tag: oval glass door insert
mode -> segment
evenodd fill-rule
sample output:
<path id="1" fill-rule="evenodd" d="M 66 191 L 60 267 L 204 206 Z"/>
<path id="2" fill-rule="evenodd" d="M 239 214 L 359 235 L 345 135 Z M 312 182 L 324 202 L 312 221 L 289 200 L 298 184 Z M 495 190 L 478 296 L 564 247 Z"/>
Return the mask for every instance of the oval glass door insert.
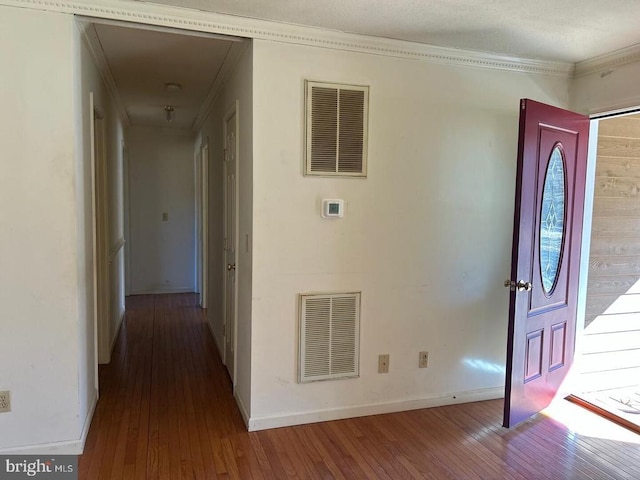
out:
<path id="1" fill-rule="evenodd" d="M 559 143 L 553 149 L 545 175 L 542 198 L 540 230 L 540 262 L 542 285 L 546 295 L 550 295 L 554 288 L 557 280 L 562 254 L 564 236 L 565 210 L 566 201 L 565 194 L 565 176 L 563 151 Z"/>

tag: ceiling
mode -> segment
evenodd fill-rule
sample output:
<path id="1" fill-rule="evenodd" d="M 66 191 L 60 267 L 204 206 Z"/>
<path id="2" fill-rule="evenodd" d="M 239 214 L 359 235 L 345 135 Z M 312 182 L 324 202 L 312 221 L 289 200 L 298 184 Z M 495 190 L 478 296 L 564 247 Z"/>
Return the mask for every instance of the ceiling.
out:
<path id="1" fill-rule="evenodd" d="M 640 0 L 447 0 L 151 0 L 158 3 L 246 17 L 353 33 L 411 41 L 420 43 L 536 59 L 575 63 L 640 43 Z M 184 34 L 177 30 L 108 22 L 93 24 L 95 45 L 102 55 L 132 125 L 170 126 L 177 128 L 192 128 L 199 116 L 226 59 L 233 57 L 235 38 L 196 33 Z M 164 108 L 167 104 L 175 109 L 174 119 L 168 124 Z M 166 91 L 166 83 L 178 83 L 183 87 L 177 92 Z"/>
<path id="2" fill-rule="evenodd" d="M 637 24 L 640 17 L 640 1 L 634 0 L 320 0 L 151 0 L 157 3 L 280 22 L 317 27 L 346 32 L 398 39 L 433 45 L 450 47 L 536 59 L 570 62 L 574 63 L 640 43 L 640 29 Z"/>
<path id="3" fill-rule="evenodd" d="M 170 126 L 177 128 L 191 128 L 201 109 L 234 42 L 205 36 L 183 35 L 169 30 L 161 31 L 98 23 L 94 25 L 99 44 L 122 102 L 132 125 Z M 173 106 L 175 118 L 169 123 L 166 119 L 165 106 Z M 166 83 L 178 83 L 182 88 L 177 92 L 167 91 Z"/>

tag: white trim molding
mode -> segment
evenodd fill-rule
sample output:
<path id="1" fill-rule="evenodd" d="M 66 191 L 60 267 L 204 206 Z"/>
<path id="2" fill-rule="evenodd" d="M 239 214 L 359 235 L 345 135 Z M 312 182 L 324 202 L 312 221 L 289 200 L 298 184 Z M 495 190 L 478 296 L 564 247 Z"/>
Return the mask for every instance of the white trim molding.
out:
<path id="1" fill-rule="evenodd" d="M 112 355 L 123 324 L 126 312 L 126 311 L 123 310 L 120 314 L 118 323 L 115 330 L 113 337 L 111 340 L 110 351 L 110 357 Z"/>
<path id="2" fill-rule="evenodd" d="M 118 20 L 195 31 L 319 47 L 428 61 L 429 62 L 514 71 L 567 78 L 571 78 L 574 70 L 574 63 L 545 61 L 442 47 L 397 40 L 361 35 L 222 14 L 129 0 L 0 0 L 0 4 L 28 8 L 114 20 Z"/>
<path id="3" fill-rule="evenodd" d="M 131 126 L 131 122 L 123 102 L 121 98 L 110 68 L 101 45 L 94 25 L 85 20 L 77 20 L 76 26 L 80 32 L 81 37 L 91 56 L 109 93 L 114 101 L 116 108 L 124 126 Z"/>
<path id="4" fill-rule="evenodd" d="M 638 44 L 587 60 L 576 63 L 574 77 L 576 78 L 597 73 L 605 73 L 614 68 L 640 61 L 640 44 Z"/>
<path id="5" fill-rule="evenodd" d="M 165 294 L 175 294 L 190 293 L 194 293 L 194 287 L 181 286 L 183 287 L 179 287 L 155 288 L 135 290 L 132 290 L 131 295 L 142 295 Z"/>
<path id="6" fill-rule="evenodd" d="M 313 411 L 261 417 L 250 417 L 247 425 L 249 431 L 255 431 L 304 424 L 391 413 L 465 403 L 504 398 L 504 386 L 498 387 L 445 394 L 427 396 L 422 398 L 395 401 L 391 402 Z"/>
<path id="7" fill-rule="evenodd" d="M 91 404 L 84 422 L 83 431 L 82 429 L 81 437 L 79 442 L 77 454 L 83 454 L 84 449 L 92 421 L 94 415 L 98 400 L 98 389 L 94 390 L 94 395 L 91 401 Z"/>
<path id="8" fill-rule="evenodd" d="M 242 56 L 251 43 L 247 40 L 244 40 L 240 43 L 233 43 L 215 80 L 209 91 L 207 96 L 201 107 L 199 112 L 193 123 L 192 130 L 197 133 L 202 127 L 204 123 L 209 116 L 213 107 L 215 101 L 234 71 Z"/>
<path id="9" fill-rule="evenodd" d="M 248 411 L 242 399 L 234 387 L 234 397 L 239 408 L 243 420 L 249 431 L 252 431 L 251 426 L 251 422 Z M 266 427 L 269 428 L 271 427 Z"/>
<path id="10" fill-rule="evenodd" d="M 75 440 L 14 447 L 0 449 L 0 455 L 47 455 L 51 454 L 64 455 L 82 455 L 97 404 L 98 396 L 97 390 L 94 390 L 94 394 L 86 416 L 84 420 L 83 428 L 79 439 Z"/>
<path id="11" fill-rule="evenodd" d="M 209 331 L 214 342 L 216 346 L 219 357 L 222 361 L 224 351 L 223 350 L 223 346 L 218 339 L 215 334 L 213 325 L 208 317 L 208 315 L 206 312 L 206 322 L 208 326 Z"/>
<path id="12" fill-rule="evenodd" d="M 84 443 L 81 439 L 77 440 L 58 442 L 30 445 L 14 447 L 4 449 L 0 449 L 0 455 L 47 455 L 51 454 L 64 455 L 79 455 L 83 453 Z"/>

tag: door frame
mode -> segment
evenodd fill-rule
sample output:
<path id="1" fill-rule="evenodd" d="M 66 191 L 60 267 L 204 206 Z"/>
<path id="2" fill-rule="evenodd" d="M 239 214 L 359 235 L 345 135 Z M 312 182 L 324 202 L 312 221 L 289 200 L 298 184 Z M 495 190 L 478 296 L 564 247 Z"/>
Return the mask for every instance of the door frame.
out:
<path id="1" fill-rule="evenodd" d="M 129 151 L 125 140 L 123 138 L 121 144 L 122 150 L 123 172 L 123 227 L 125 243 L 124 248 L 125 261 L 124 292 L 125 297 L 131 295 L 131 243 L 130 234 L 131 230 L 130 213 L 129 165 Z"/>
<path id="2" fill-rule="evenodd" d="M 106 128 L 104 112 L 95 104 L 94 94 L 90 91 L 90 119 L 91 177 L 92 207 L 93 255 L 94 332 L 94 345 L 96 352 L 96 365 L 95 369 L 96 385 L 98 381 L 98 364 L 109 363 L 111 354 L 109 333 L 110 299 L 109 235 L 108 228 L 108 184 L 106 164 Z"/>
<path id="3" fill-rule="evenodd" d="M 223 362 L 226 366 L 227 350 L 227 304 L 226 300 L 229 287 L 228 283 L 226 253 L 226 242 L 225 231 L 227 223 L 227 210 L 228 206 L 226 201 L 227 177 L 227 123 L 235 114 L 235 128 L 236 132 L 235 151 L 235 197 L 233 213 L 235 217 L 235 250 L 236 254 L 235 259 L 236 264 L 235 275 L 235 281 L 233 285 L 233 292 L 234 313 L 232 321 L 233 335 L 232 334 L 233 352 L 233 371 L 231 374 L 234 393 L 237 382 L 236 374 L 237 356 L 238 290 L 239 266 L 240 266 L 239 255 L 239 239 L 238 235 L 239 229 L 239 210 L 238 205 L 239 191 L 239 100 L 236 99 L 232 107 L 228 110 L 223 119 L 223 187 L 223 246 L 222 253 L 223 297 L 222 306 L 223 330 L 225 333 L 223 340 Z"/>
<path id="4" fill-rule="evenodd" d="M 597 148 L 599 132 L 599 121 L 606 118 L 622 116 L 640 112 L 640 105 L 626 108 L 618 108 L 601 112 L 588 114 L 590 121 L 590 128 L 587 161 L 583 231 L 580 262 L 580 273 L 577 311 L 576 346 L 576 352 L 582 337 L 586 315 L 588 276 L 593 214 L 593 208 L 595 193 L 595 182 L 597 162 Z"/>
<path id="5" fill-rule="evenodd" d="M 205 310 L 208 306 L 208 295 L 209 273 L 208 269 L 209 247 L 209 181 L 208 177 L 209 167 L 209 138 L 205 136 L 194 154 L 195 178 L 195 233 L 196 237 L 195 260 L 195 289 L 199 296 L 199 306 Z"/>
<path id="6" fill-rule="evenodd" d="M 578 287 L 578 294 L 576 318 L 576 343 L 574 349 L 574 356 L 578 349 L 582 336 L 586 315 L 587 291 L 590 251 L 592 228 L 593 207 L 595 192 L 595 182 L 599 121 L 602 116 L 589 115 L 590 120 L 589 127 L 589 141 L 587 153 L 587 158 L 584 205 L 582 239 L 580 261 L 580 269 Z"/>
<path id="7" fill-rule="evenodd" d="M 617 106 L 600 109 L 584 114 L 589 117 L 590 121 L 589 141 L 587 159 L 585 190 L 582 243 L 581 248 L 579 285 L 577 312 L 576 345 L 576 351 L 584 329 L 584 322 L 586 315 L 587 289 L 592 226 L 593 207 L 595 194 L 595 181 L 597 161 L 597 149 L 599 130 L 599 121 L 606 118 L 621 116 L 640 113 L 640 104 L 623 107 Z"/>
<path id="8" fill-rule="evenodd" d="M 584 326 L 586 318 L 586 306 L 588 298 L 587 292 L 591 242 L 592 238 L 593 209 L 595 194 L 595 182 L 597 163 L 597 147 L 599 139 L 599 124 L 600 120 L 640 113 L 640 106 L 624 108 L 618 108 L 601 112 L 590 114 L 590 134 L 586 178 L 585 201 L 585 209 L 583 223 L 583 232 L 580 268 L 580 274 L 578 298 L 578 321 L 576 331 L 576 343 L 575 350 L 578 355 L 582 352 L 581 343 L 583 339 Z M 573 385 L 569 384 L 566 393 L 570 395 L 574 395 Z"/>
<path id="9" fill-rule="evenodd" d="M 200 157 L 201 153 L 200 146 L 196 145 L 194 153 L 194 228 L 195 267 L 194 278 L 194 290 L 199 296 L 201 291 L 202 275 L 202 264 L 201 260 L 202 256 L 201 215 L 201 166 Z"/>

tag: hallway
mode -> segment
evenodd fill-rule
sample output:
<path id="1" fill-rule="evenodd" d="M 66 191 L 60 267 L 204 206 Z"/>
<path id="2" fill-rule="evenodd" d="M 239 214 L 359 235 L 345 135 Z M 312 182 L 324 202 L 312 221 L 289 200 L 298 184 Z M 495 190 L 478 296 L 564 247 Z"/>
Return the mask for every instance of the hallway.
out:
<path id="1" fill-rule="evenodd" d="M 197 295 L 192 294 L 144 295 L 128 297 L 126 315 L 110 364 L 100 366 L 100 400 L 93 420 L 84 455 L 80 459 L 80 478 L 115 478 L 178 478 L 181 471 L 197 472 L 196 478 L 215 478 L 215 473 L 226 472 L 225 455 L 232 455 L 233 448 L 246 448 L 247 444 L 230 445 L 231 438 L 248 442 L 248 436 L 238 437 L 238 433 L 245 433 L 245 427 L 231 394 L 230 382 L 220 361 L 202 311 L 197 306 Z M 192 478 L 190 473 L 182 478 Z"/>
<path id="2" fill-rule="evenodd" d="M 289 478 L 396 479 L 400 478 L 463 479 L 616 479 L 635 478 L 640 467 L 640 445 L 625 436 L 623 441 L 579 433 L 544 415 L 539 415 L 514 430 L 501 428 L 502 401 L 498 400 L 247 433 L 232 396 L 230 383 L 194 294 L 133 296 L 127 299 L 127 312 L 111 363 L 100 368 L 100 397 L 85 449 L 79 463 L 80 479 L 278 479 Z M 602 420 L 574 406 L 568 406 L 583 416 L 579 423 L 584 427 L 583 417 L 597 422 Z M 612 425 L 607 432 L 630 433 Z"/>

